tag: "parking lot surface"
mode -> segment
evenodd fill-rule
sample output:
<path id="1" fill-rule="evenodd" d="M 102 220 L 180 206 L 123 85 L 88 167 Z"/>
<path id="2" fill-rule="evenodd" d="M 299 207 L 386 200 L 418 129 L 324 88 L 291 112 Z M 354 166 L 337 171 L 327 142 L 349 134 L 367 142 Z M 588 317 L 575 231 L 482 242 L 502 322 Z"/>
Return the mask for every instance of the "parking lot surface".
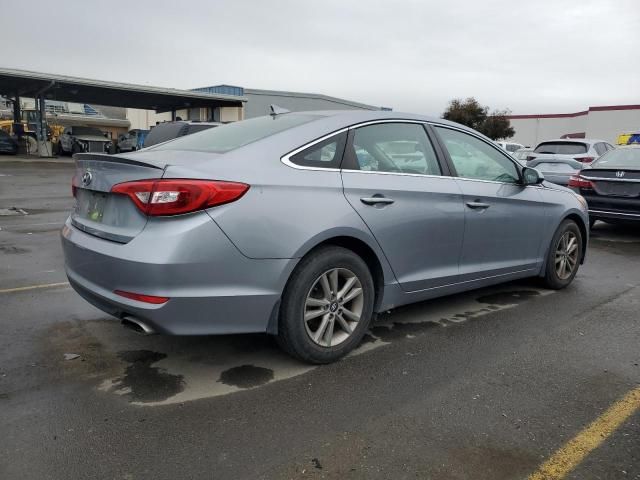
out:
<path id="1" fill-rule="evenodd" d="M 544 289 L 533 279 L 417 304 L 381 315 L 358 350 L 336 364 L 314 368 L 285 356 L 268 336 L 187 337 L 139 336 L 85 302 L 66 283 L 58 231 L 73 203 L 70 192 L 71 162 L 14 162 L 2 156 L 0 170 L 0 478 L 41 479 L 97 478 L 132 479 L 218 478 L 222 479 L 347 478 L 513 479 L 517 478 L 640 479 L 640 228 L 596 224 L 585 264 L 569 289 L 556 292 Z"/>

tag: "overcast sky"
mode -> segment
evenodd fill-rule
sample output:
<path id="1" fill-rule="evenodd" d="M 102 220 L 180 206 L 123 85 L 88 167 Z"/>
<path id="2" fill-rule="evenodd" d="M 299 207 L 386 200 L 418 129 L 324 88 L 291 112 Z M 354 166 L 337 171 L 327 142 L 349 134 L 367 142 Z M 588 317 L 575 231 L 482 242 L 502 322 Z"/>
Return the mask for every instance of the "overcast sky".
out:
<path id="1" fill-rule="evenodd" d="M 493 108 L 509 108 L 514 114 L 575 112 L 594 105 L 640 103 L 640 7 L 637 0 L 539 0 L 425 1 L 322 0 L 310 1 L 176 0 L 36 1 L 6 3 L 0 24 L 1 66 L 108 80 L 180 88 L 191 88 L 224 83 L 254 88 L 321 93 L 403 111 L 440 115 L 450 98 L 472 96 Z"/>

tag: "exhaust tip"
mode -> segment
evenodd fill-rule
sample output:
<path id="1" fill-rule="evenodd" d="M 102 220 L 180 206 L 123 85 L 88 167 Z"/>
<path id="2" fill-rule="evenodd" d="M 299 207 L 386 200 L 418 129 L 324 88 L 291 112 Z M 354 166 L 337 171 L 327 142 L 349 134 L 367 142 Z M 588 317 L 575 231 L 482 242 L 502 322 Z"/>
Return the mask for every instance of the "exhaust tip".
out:
<path id="1" fill-rule="evenodd" d="M 121 320 L 121 324 L 125 327 L 134 331 L 137 333 L 144 335 L 151 335 L 156 333 L 154 329 L 145 323 L 135 318 L 131 317 L 126 317 Z"/>

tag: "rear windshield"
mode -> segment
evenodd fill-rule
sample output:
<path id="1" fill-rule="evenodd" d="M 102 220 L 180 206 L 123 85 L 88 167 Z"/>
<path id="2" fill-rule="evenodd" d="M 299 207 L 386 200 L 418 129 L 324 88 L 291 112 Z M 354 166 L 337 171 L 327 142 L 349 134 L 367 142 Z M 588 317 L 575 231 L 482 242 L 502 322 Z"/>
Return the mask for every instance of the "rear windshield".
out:
<path id="1" fill-rule="evenodd" d="M 158 150 L 188 150 L 221 153 L 227 152 L 272 135 L 317 119 L 322 117 L 315 115 L 286 114 L 282 115 L 258 117 L 225 125 L 182 137 L 154 148 Z"/>
<path id="2" fill-rule="evenodd" d="M 640 169 L 640 148 L 622 148 L 609 151 L 603 155 L 591 165 L 592 168 L 615 169 Z"/>
<path id="3" fill-rule="evenodd" d="M 100 130 L 96 128 L 78 126 L 80 127 L 72 127 L 72 134 L 75 135 L 83 135 L 100 136 L 104 136 L 104 133 Z"/>
<path id="4" fill-rule="evenodd" d="M 546 154 L 556 154 L 569 155 L 584 154 L 588 151 L 586 144 L 573 142 L 545 142 L 538 145 L 534 151 L 535 153 Z"/>
<path id="5" fill-rule="evenodd" d="M 146 137 L 143 145 L 146 147 L 174 139 L 181 136 L 181 130 L 185 128 L 186 123 L 182 122 L 169 122 L 165 123 L 162 123 L 152 128 Z"/>
<path id="6" fill-rule="evenodd" d="M 205 124 L 201 124 L 195 123 L 196 124 L 191 124 L 189 125 L 188 134 L 191 134 L 206 130 L 210 128 L 214 128 L 218 126 L 218 125 Z"/>

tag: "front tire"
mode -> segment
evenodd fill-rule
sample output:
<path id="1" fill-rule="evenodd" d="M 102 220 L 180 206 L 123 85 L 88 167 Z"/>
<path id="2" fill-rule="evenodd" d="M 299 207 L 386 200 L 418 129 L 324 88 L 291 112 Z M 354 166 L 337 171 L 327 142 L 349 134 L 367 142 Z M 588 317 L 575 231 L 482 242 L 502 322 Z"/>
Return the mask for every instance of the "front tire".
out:
<path id="1" fill-rule="evenodd" d="M 365 262 L 351 250 L 336 246 L 327 246 L 319 248 L 303 258 L 290 277 L 284 292 L 281 305 L 277 340 L 281 347 L 294 357 L 310 363 L 321 364 L 334 362 L 358 346 L 369 327 L 373 313 L 375 294 L 373 279 Z"/>
<path id="2" fill-rule="evenodd" d="M 547 287 L 556 290 L 565 288 L 572 282 L 576 275 L 582 258 L 583 250 L 583 239 L 580 229 L 574 220 L 565 220 L 561 224 L 554 235 L 551 243 L 547 260 L 544 282 Z"/>

